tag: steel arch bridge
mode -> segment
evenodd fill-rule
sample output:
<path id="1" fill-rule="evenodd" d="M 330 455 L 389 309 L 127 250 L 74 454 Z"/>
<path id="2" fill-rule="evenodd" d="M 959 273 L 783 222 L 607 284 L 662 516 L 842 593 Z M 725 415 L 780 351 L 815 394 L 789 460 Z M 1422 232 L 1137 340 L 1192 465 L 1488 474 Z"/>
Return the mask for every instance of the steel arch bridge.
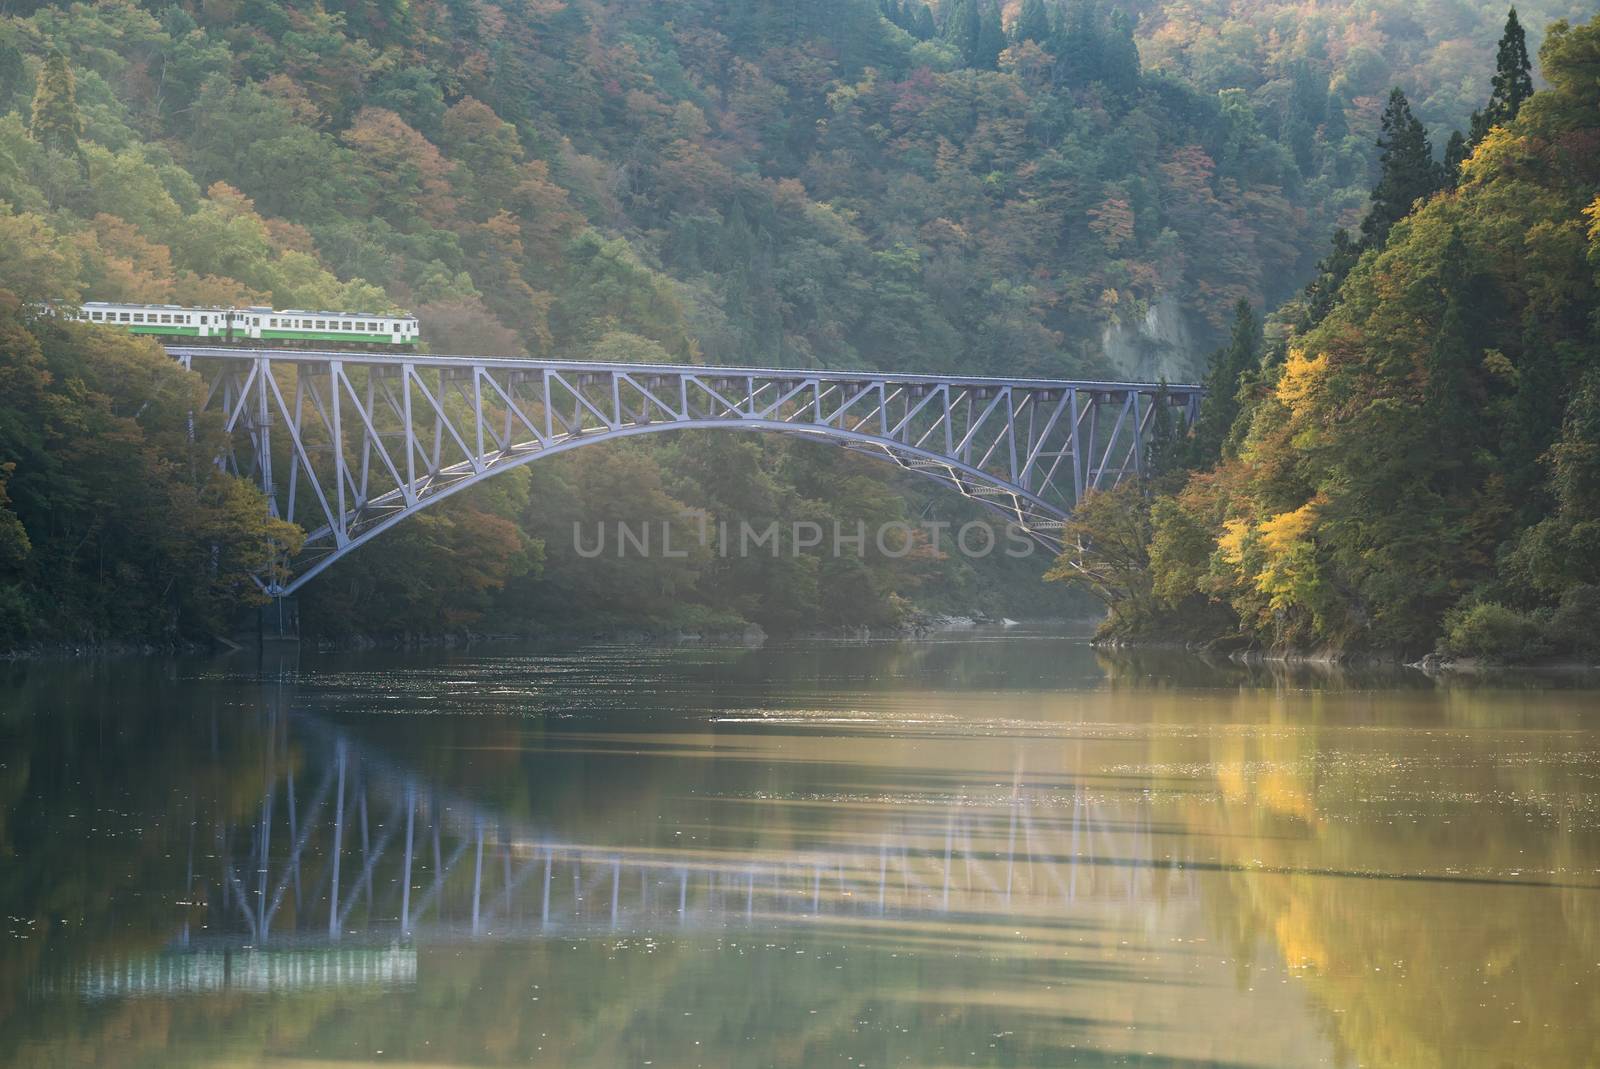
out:
<path id="1" fill-rule="evenodd" d="M 288 596 L 345 555 L 438 500 L 510 468 L 588 444 L 668 430 L 710 428 L 758 430 L 838 444 L 938 482 L 1006 519 L 1051 551 L 1060 551 L 1062 523 L 1085 494 L 1142 473 L 1157 406 L 1164 403 L 1180 425 L 1195 419 L 1202 388 L 1192 385 L 585 362 L 181 346 L 168 351 L 207 382 L 206 409 L 221 411 L 231 442 L 222 467 L 259 485 L 274 516 L 302 525 L 309 534 L 289 580 L 266 588 L 274 596 Z"/>

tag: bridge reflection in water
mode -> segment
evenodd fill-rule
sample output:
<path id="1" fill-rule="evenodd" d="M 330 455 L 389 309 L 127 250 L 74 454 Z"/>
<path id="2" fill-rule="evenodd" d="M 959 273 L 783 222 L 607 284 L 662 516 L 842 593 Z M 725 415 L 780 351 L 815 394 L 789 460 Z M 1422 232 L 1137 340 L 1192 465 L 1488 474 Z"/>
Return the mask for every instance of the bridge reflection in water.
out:
<path id="1" fill-rule="evenodd" d="M 1058 940 L 1089 910 L 1102 926 L 1106 909 L 1197 902 L 1196 864 L 1162 849 L 1172 831 L 1153 823 L 1149 796 L 1059 782 L 1032 783 L 1022 769 L 990 794 L 920 806 L 857 804 L 859 819 L 777 847 L 697 849 L 623 846 L 569 841 L 438 787 L 337 727 L 315 717 L 295 715 L 270 729 L 266 791 L 249 822 L 196 830 L 213 838 L 210 859 L 191 850 L 186 878 L 191 909 L 169 946 L 159 954 L 87 964 L 74 981 L 81 994 L 93 998 L 335 986 L 393 986 L 417 980 L 417 946 L 613 935 L 647 937 L 713 930 L 854 929 L 862 936 L 937 923 L 966 938 L 1000 922 Z"/>

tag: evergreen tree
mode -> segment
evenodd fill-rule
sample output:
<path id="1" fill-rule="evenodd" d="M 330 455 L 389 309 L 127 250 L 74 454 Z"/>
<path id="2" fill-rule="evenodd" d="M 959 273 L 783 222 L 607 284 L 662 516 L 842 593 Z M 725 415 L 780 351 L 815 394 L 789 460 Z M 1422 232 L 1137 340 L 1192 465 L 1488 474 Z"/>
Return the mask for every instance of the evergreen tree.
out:
<path id="1" fill-rule="evenodd" d="M 1118 9 L 1112 15 L 1107 33 L 1102 43 L 1100 66 L 1100 79 L 1113 91 L 1125 95 L 1134 92 L 1138 88 L 1140 73 L 1140 59 L 1134 36 L 1137 17 Z"/>
<path id="2" fill-rule="evenodd" d="M 1049 47 L 1051 29 L 1048 13 L 1042 0 L 1025 0 L 1013 28 L 1013 39 L 1017 44 L 1032 41 L 1042 46 Z"/>
<path id="3" fill-rule="evenodd" d="M 1516 9 L 1511 7 L 1497 49 L 1496 72 L 1492 79 L 1491 98 L 1484 111 L 1473 113 L 1470 142 L 1475 146 L 1495 126 L 1508 122 L 1516 116 L 1522 105 L 1533 93 L 1530 59 L 1524 31 L 1517 16 Z"/>
<path id="4" fill-rule="evenodd" d="M 1006 48 L 1007 40 L 1003 27 L 999 3 L 992 0 L 983 5 L 972 66 L 980 69 L 993 70 L 998 69 L 999 54 Z"/>
<path id="5" fill-rule="evenodd" d="M 941 31 L 943 38 L 954 46 L 967 65 L 972 66 L 978 53 L 981 23 L 977 0 L 955 0 L 944 14 L 944 24 Z"/>
<path id="6" fill-rule="evenodd" d="M 37 143 L 70 155 L 78 155 L 81 122 L 75 98 L 75 84 L 72 72 L 64 55 L 54 50 L 39 71 L 33 103 L 30 135 Z"/>
<path id="7" fill-rule="evenodd" d="M 1477 380 L 1483 359 L 1484 340 L 1489 328 L 1485 317 L 1494 304 L 1483 274 L 1475 269 L 1475 262 L 1458 229 L 1453 227 L 1439 260 L 1439 289 L 1443 304 L 1435 340 L 1424 361 L 1427 383 L 1425 406 L 1437 468 L 1445 485 L 1439 489 L 1464 490 L 1479 480 L 1468 478 L 1483 423 L 1482 400 Z"/>
<path id="8" fill-rule="evenodd" d="M 1296 332 L 1303 333 L 1320 323 L 1336 306 L 1340 288 L 1346 277 L 1359 259 L 1361 250 L 1359 243 L 1351 239 L 1349 232 L 1341 228 L 1334 235 L 1331 252 L 1317 264 L 1317 275 L 1305 288 L 1305 309 L 1300 322 L 1296 324 Z"/>
<path id="9" fill-rule="evenodd" d="M 1444 150 L 1444 180 L 1448 188 L 1454 188 L 1458 181 L 1461 166 L 1469 154 L 1468 139 L 1458 130 L 1452 132 Z"/>
<path id="10" fill-rule="evenodd" d="M 1582 374 L 1566 408 L 1560 436 L 1549 452 L 1550 482 L 1560 512 L 1567 519 L 1592 522 L 1600 516 L 1600 367 L 1591 366 Z"/>
<path id="11" fill-rule="evenodd" d="M 1149 443 L 1146 451 L 1145 474 L 1152 481 L 1161 482 L 1167 477 L 1185 471 L 1185 444 L 1179 427 L 1172 415 L 1170 393 L 1167 382 L 1164 375 L 1159 382 L 1150 419 Z"/>
<path id="12" fill-rule="evenodd" d="M 1099 79 L 1101 46 L 1097 26 L 1097 17 L 1091 0 L 1071 0 L 1058 21 L 1055 46 L 1052 50 L 1057 57 L 1055 80 L 1074 88 L 1086 86 Z"/>
<path id="13" fill-rule="evenodd" d="M 1336 93 L 1329 92 L 1324 109 L 1323 134 L 1327 143 L 1335 146 L 1343 141 L 1349 133 L 1343 102 Z"/>
<path id="14" fill-rule="evenodd" d="M 1396 86 L 1392 91 L 1382 119 L 1382 131 L 1377 143 L 1380 150 L 1380 177 L 1371 194 L 1371 207 L 1361 226 L 1364 247 L 1381 249 L 1394 223 L 1408 215 L 1414 203 L 1431 195 L 1443 187 L 1443 171 L 1433 157 L 1431 144 L 1422 123 L 1414 116 L 1403 91 Z"/>
<path id="15" fill-rule="evenodd" d="M 929 40 L 937 36 L 937 30 L 931 8 L 921 0 L 908 0 L 915 9 L 914 32 L 915 36 L 924 41 Z"/>
<path id="16" fill-rule="evenodd" d="M 0 42 L 0 114 L 8 112 L 24 90 L 27 81 L 25 64 L 21 52 L 8 42 Z"/>
<path id="17" fill-rule="evenodd" d="M 1247 375 L 1260 365 L 1261 325 L 1247 301 L 1241 298 L 1236 304 L 1234 320 L 1229 344 L 1215 351 L 1210 358 L 1204 383 L 1206 391 L 1190 442 L 1188 465 L 1195 468 L 1210 468 L 1220 459 L 1224 445 L 1240 412 L 1240 388 Z"/>

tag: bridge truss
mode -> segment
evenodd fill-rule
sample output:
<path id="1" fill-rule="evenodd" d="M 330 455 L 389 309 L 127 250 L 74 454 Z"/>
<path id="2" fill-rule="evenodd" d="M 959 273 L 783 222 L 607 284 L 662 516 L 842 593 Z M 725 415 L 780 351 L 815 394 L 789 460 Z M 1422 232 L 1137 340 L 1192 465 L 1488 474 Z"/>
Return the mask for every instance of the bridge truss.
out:
<path id="1" fill-rule="evenodd" d="M 303 526 L 309 534 L 289 580 L 267 592 L 287 596 L 346 554 L 430 504 L 509 468 L 587 444 L 665 430 L 692 428 L 760 430 L 838 444 L 938 482 L 1004 518 L 1052 551 L 1060 551 L 1062 523 L 1085 494 L 1143 472 L 1148 438 L 1161 404 L 1178 426 L 1194 420 L 1202 390 L 1199 386 L 604 363 L 175 346 L 170 352 L 207 383 L 206 407 L 221 412 L 232 444 L 221 464 L 260 486 L 274 515 Z"/>

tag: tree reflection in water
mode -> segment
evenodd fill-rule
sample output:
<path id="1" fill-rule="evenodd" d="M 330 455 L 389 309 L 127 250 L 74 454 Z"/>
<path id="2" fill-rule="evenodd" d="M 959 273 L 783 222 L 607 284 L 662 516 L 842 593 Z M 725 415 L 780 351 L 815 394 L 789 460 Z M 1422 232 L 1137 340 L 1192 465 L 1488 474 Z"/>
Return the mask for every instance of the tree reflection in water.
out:
<path id="1" fill-rule="evenodd" d="M 0 974 L 0 1060 L 8 1064 L 251 1064 L 280 1058 L 456 1064 L 805 1064 L 850 1058 L 872 1064 L 1503 1064 L 1581 1065 L 1594 1058 L 1597 968 L 1596 734 L 1589 690 L 1438 686 L 1420 677 L 1305 676 L 1157 658 L 1097 660 L 1082 646 L 1038 635 L 956 641 L 769 649 L 592 650 L 483 658 L 449 654 L 415 665 L 378 655 L 256 675 L 142 665 L 18 669 L 7 682 L 0 792 L 9 946 Z"/>

